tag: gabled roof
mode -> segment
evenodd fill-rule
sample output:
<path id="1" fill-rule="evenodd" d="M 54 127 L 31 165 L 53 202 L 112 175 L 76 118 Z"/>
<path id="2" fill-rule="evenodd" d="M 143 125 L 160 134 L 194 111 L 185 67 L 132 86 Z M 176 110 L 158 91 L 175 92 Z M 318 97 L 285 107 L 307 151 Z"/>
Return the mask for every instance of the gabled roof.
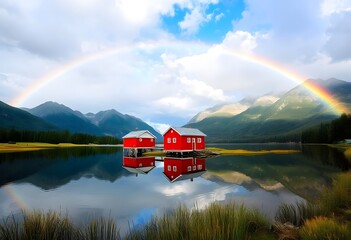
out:
<path id="1" fill-rule="evenodd" d="M 142 167 L 136 168 L 123 166 L 123 168 L 127 170 L 132 173 L 142 174 L 146 174 L 150 172 L 151 170 L 155 168 L 155 166 Z"/>
<path id="2" fill-rule="evenodd" d="M 164 135 L 171 129 L 175 130 L 176 132 L 182 136 L 206 136 L 206 134 L 205 134 L 199 130 L 194 128 L 190 128 L 174 127 L 170 127 L 164 134 Z"/>
<path id="3" fill-rule="evenodd" d="M 164 174 L 171 183 L 175 182 L 176 181 L 180 181 L 184 180 L 193 179 L 199 177 L 205 173 L 206 171 L 207 170 L 203 170 L 201 171 L 189 173 L 180 174 L 179 176 L 172 180 L 164 173 Z"/>
<path id="4" fill-rule="evenodd" d="M 138 131 L 133 131 L 129 133 L 122 137 L 123 139 L 126 138 L 157 138 L 147 130 L 140 130 Z"/>

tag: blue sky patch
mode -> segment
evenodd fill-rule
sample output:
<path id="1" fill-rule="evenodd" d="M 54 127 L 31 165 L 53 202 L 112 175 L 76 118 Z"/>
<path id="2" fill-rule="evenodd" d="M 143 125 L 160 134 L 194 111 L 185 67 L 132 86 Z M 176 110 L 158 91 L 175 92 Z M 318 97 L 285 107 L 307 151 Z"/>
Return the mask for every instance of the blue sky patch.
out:
<path id="1" fill-rule="evenodd" d="M 175 36 L 180 39 L 186 40 L 191 39 L 197 39 L 205 42 L 212 43 L 221 42 L 225 36 L 227 32 L 233 29 L 233 24 L 231 22 L 241 20 L 242 14 L 245 8 L 244 0 L 225 0 L 220 2 L 217 4 L 210 4 L 205 11 L 203 15 L 209 16 L 210 20 L 206 22 L 202 22 L 199 27 L 198 32 L 192 35 L 188 35 L 183 32 L 179 25 L 179 23 L 183 21 L 187 13 L 189 14 L 191 13 L 190 9 L 183 9 L 176 5 L 174 11 L 174 16 L 164 16 L 162 19 L 163 28 Z"/>

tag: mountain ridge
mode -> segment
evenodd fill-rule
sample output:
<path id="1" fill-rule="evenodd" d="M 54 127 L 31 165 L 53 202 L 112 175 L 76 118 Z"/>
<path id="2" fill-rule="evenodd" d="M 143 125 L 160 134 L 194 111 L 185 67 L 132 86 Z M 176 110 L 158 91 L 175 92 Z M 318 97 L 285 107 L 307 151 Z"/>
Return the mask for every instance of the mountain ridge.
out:
<path id="1" fill-rule="evenodd" d="M 298 136 L 303 129 L 325 121 L 328 121 L 340 117 L 334 110 L 317 96 L 313 94 L 302 85 L 299 85 L 285 93 L 279 100 L 270 105 L 264 106 L 255 106 L 253 105 L 246 110 L 238 114 L 231 117 L 209 117 L 195 123 L 185 124 L 186 127 L 198 128 L 206 134 L 208 141 L 221 142 L 230 142 L 261 141 L 264 139 L 271 141 L 279 136 L 282 138 L 289 136 L 293 136 L 294 141 L 298 141 Z M 311 79 L 307 80 L 329 92 L 332 96 L 338 99 L 348 106 L 348 110 L 350 113 L 351 105 L 351 83 L 333 78 L 326 80 L 317 80 Z"/>

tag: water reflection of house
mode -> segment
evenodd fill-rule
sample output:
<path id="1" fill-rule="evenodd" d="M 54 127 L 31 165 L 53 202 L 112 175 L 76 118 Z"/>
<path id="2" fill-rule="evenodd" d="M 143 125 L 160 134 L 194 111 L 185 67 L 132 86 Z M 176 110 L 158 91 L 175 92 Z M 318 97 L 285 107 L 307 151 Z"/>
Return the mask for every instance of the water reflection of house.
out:
<path id="1" fill-rule="evenodd" d="M 124 168 L 130 172 L 136 174 L 137 177 L 138 175 L 139 174 L 148 174 L 151 170 L 155 168 L 155 157 L 123 157 L 123 168 Z"/>
<path id="2" fill-rule="evenodd" d="M 125 155 L 139 157 L 137 156 L 141 156 L 142 152 L 146 150 L 147 149 L 151 149 L 155 148 L 155 145 L 156 137 L 147 130 L 142 130 L 138 131 L 133 131 L 129 133 L 123 137 L 123 146 L 125 153 Z"/>
<path id="3" fill-rule="evenodd" d="M 202 175 L 206 170 L 206 162 L 204 158 L 196 158 L 192 157 L 184 158 L 175 158 L 165 157 L 164 160 L 164 174 L 170 182 L 172 182 L 190 179 L 192 181 L 194 180 L 193 179 L 198 177 Z"/>
<path id="4" fill-rule="evenodd" d="M 205 148 L 205 137 L 206 135 L 204 133 L 197 129 L 191 128 L 184 128 L 170 127 L 164 134 L 164 150 L 170 152 L 184 152 L 204 150 Z"/>

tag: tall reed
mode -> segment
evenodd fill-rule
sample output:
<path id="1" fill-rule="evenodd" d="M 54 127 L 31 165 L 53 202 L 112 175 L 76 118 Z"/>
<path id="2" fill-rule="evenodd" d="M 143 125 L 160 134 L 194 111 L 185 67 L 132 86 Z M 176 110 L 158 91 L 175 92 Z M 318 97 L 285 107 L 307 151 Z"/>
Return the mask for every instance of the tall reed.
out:
<path id="1" fill-rule="evenodd" d="M 128 239 L 163 239 L 167 240 L 184 239 L 250 239 L 257 231 L 268 231 L 269 227 L 269 221 L 260 213 L 256 210 L 248 209 L 242 205 L 237 205 L 233 203 L 222 205 L 214 203 L 204 210 L 195 209 L 191 210 L 183 206 L 179 207 L 169 214 L 165 214 L 161 217 L 156 217 L 152 219 L 150 223 L 146 225 L 143 229 L 135 231 L 131 231 L 127 238 Z"/>
<path id="2" fill-rule="evenodd" d="M 323 193 L 321 197 L 321 204 L 325 211 L 329 213 L 341 212 L 351 208 L 351 171 L 337 175 L 333 183 L 333 185 L 331 189 L 326 189 Z"/>
<path id="3" fill-rule="evenodd" d="M 320 205 L 314 204 L 308 202 L 302 201 L 298 202 L 294 203 L 296 204 L 284 204 L 280 206 L 279 207 L 275 217 L 276 222 L 281 224 L 290 223 L 294 225 L 295 226 L 299 226 L 303 225 L 306 220 L 314 217 L 317 216 L 323 215 L 323 213 L 322 209 Z"/>
<path id="4" fill-rule="evenodd" d="M 351 235 L 350 231 L 345 224 L 339 223 L 333 219 L 329 219 L 325 217 L 317 217 L 306 221 L 304 225 L 300 231 L 300 235 L 303 240 L 346 240 L 351 239 Z"/>

